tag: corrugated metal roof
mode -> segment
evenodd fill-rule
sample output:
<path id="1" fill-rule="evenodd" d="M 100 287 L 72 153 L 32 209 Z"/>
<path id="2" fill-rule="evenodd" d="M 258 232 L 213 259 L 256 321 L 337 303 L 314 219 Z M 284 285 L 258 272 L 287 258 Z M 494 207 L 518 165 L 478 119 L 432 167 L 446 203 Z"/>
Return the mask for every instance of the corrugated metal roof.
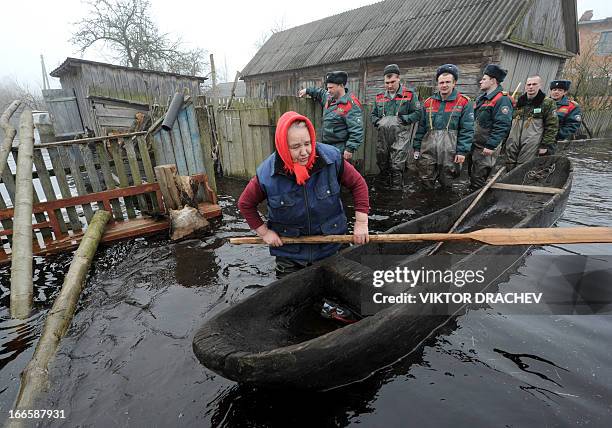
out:
<path id="1" fill-rule="evenodd" d="M 242 73 L 247 76 L 289 70 L 334 63 L 347 60 L 435 49 L 445 47 L 466 46 L 506 40 L 516 23 L 523 15 L 530 3 L 528 0 L 457 0 L 440 2 L 432 0 L 386 0 L 296 27 L 273 35 L 246 66 Z"/>

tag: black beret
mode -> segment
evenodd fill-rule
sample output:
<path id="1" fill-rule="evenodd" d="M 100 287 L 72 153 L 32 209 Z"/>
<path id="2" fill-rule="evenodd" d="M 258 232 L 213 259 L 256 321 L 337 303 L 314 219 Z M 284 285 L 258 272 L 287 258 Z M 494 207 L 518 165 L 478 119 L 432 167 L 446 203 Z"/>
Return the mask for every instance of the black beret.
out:
<path id="1" fill-rule="evenodd" d="M 342 71 L 334 71 L 326 74 L 325 79 L 325 83 L 341 84 L 346 86 L 348 79 L 348 75 L 346 72 Z"/>
<path id="2" fill-rule="evenodd" d="M 395 74 L 399 75 L 400 74 L 400 70 L 398 65 L 396 64 L 388 64 L 384 69 L 383 75 L 385 76 L 389 74 Z"/>
<path id="3" fill-rule="evenodd" d="M 554 89 L 558 88 L 563 90 L 568 91 L 571 85 L 571 81 L 567 80 L 552 80 L 550 84 L 550 89 Z"/>
<path id="4" fill-rule="evenodd" d="M 502 83 L 505 78 L 507 74 L 507 70 L 503 69 L 497 65 L 495 64 L 490 64 L 485 67 L 484 74 L 496 79 L 498 83 Z"/>
<path id="5" fill-rule="evenodd" d="M 437 69 L 436 76 L 436 80 L 441 74 L 448 73 L 454 76 L 455 80 L 458 80 L 459 71 L 456 65 L 452 64 L 444 64 Z"/>

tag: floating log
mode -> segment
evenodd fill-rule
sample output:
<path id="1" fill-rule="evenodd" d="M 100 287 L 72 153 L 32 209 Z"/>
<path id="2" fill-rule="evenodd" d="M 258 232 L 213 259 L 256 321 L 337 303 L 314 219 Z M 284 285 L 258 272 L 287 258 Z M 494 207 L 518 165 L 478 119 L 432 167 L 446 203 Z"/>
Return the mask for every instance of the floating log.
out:
<path id="1" fill-rule="evenodd" d="M 1 146 L 0 147 L 0 177 L 7 163 L 8 155 L 11 150 L 13 140 L 16 134 L 16 129 L 8 122 L 21 103 L 19 100 L 14 100 L 0 117 L 0 126 L 4 131 L 5 136 Z"/>
<path id="2" fill-rule="evenodd" d="M 20 389 L 14 406 L 14 410 L 25 410 L 32 409 L 36 398 L 39 393 L 46 390 L 48 385 L 48 364 L 54 357 L 61 339 L 65 334 L 72 320 L 90 266 L 107 223 L 111 217 L 110 212 L 101 210 L 96 212 L 74 256 L 63 284 L 62 288 L 46 318 L 42 333 L 32 358 L 22 373 Z M 21 420 L 13 419 L 9 421 L 8 426 L 18 426 Z"/>
<path id="3" fill-rule="evenodd" d="M 178 240 L 194 234 L 203 230 L 207 230 L 209 226 L 209 223 L 203 215 L 195 208 L 190 206 L 186 206 L 179 210 L 170 210 L 171 225 L 170 234 L 171 240 Z"/>
<path id="4" fill-rule="evenodd" d="M 19 128 L 19 135 L 20 141 L 18 155 L 16 177 L 16 193 L 14 207 L 14 217 L 11 274 L 10 311 L 12 318 L 24 319 L 28 317 L 31 310 L 33 292 L 32 271 L 33 254 L 32 242 L 33 237 L 32 226 L 33 200 L 32 173 L 34 136 L 32 111 L 27 107 L 21 114 Z"/>

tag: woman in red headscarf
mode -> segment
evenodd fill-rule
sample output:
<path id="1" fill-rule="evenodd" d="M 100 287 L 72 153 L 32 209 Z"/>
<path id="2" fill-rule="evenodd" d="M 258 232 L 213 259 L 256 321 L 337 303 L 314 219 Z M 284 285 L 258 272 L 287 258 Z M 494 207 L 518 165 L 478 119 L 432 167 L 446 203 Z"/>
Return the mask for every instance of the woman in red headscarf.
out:
<path id="1" fill-rule="evenodd" d="M 345 234 L 347 230 L 347 221 L 340 195 L 341 184 L 351 190 L 355 207 L 355 223 L 352 241 L 356 244 L 368 243 L 368 224 L 369 196 L 366 182 L 350 163 L 343 159 L 341 153 L 332 146 L 316 142 L 314 128 L 309 119 L 295 112 L 291 111 L 282 115 L 277 124 L 275 138 L 276 151 L 258 166 L 256 176 L 252 178 L 240 197 L 238 206 L 249 225 L 270 247 L 271 254 L 276 256 L 277 270 L 280 274 L 294 271 L 333 254 L 340 248 L 339 244 L 283 244 L 282 236 L 293 237 L 315 235 Z M 267 199 L 268 223 L 263 222 L 257 210 L 257 205 Z"/>

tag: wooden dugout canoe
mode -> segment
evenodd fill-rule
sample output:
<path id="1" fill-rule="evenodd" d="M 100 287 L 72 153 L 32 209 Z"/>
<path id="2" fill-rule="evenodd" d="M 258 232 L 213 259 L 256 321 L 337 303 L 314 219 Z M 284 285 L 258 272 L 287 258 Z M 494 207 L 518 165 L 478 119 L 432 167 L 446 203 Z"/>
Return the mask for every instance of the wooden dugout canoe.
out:
<path id="1" fill-rule="evenodd" d="M 440 312 L 440 307 L 401 304 L 368 306 L 368 313 L 374 313 L 352 324 L 343 326 L 320 316 L 316 309 L 324 298 L 330 298 L 357 311 L 365 312 L 364 296 L 372 295 L 374 270 L 392 270 L 399 266 L 415 269 L 449 267 L 440 265 L 440 258 L 425 255 L 434 244 L 430 242 L 412 242 L 400 244 L 369 244 L 350 248 L 321 262 L 272 283 L 241 302 L 224 310 L 205 322 L 194 336 L 193 351 L 203 365 L 227 378 L 242 383 L 275 388 L 329 389 L 362 379 L 411 352 L 456 314 L 463 310 L 463 304 Z M 489 189 L 456 232 L 462 232 L 487 227 L 516 228 L 549 227 L 562 216 L 571 188 L 572 168 L 569 160 L 558 155 L 536 159 L 515 169 L 497 182 L 510 185 L 544 187 L 558 190 L 534 193 L 516 190 L 513 186 Z M 452 254 L 452 269 L 475 270 L 487 267 L 486 281 L 469 291 L 483 291 L 524 256 L 530 245 L 493 246 L 470 242 L 455 241 L 444 245 L 438 254 Z M 478 194 L 474 193 L 451 206 L 392 228 L 386 233 L 426 233 L 447 231 Z M 451 291 L 440 284 L 429 284 L 429 291 Z M 426 291 L 417 287 L 404 289 L 409 292 Z"/>

